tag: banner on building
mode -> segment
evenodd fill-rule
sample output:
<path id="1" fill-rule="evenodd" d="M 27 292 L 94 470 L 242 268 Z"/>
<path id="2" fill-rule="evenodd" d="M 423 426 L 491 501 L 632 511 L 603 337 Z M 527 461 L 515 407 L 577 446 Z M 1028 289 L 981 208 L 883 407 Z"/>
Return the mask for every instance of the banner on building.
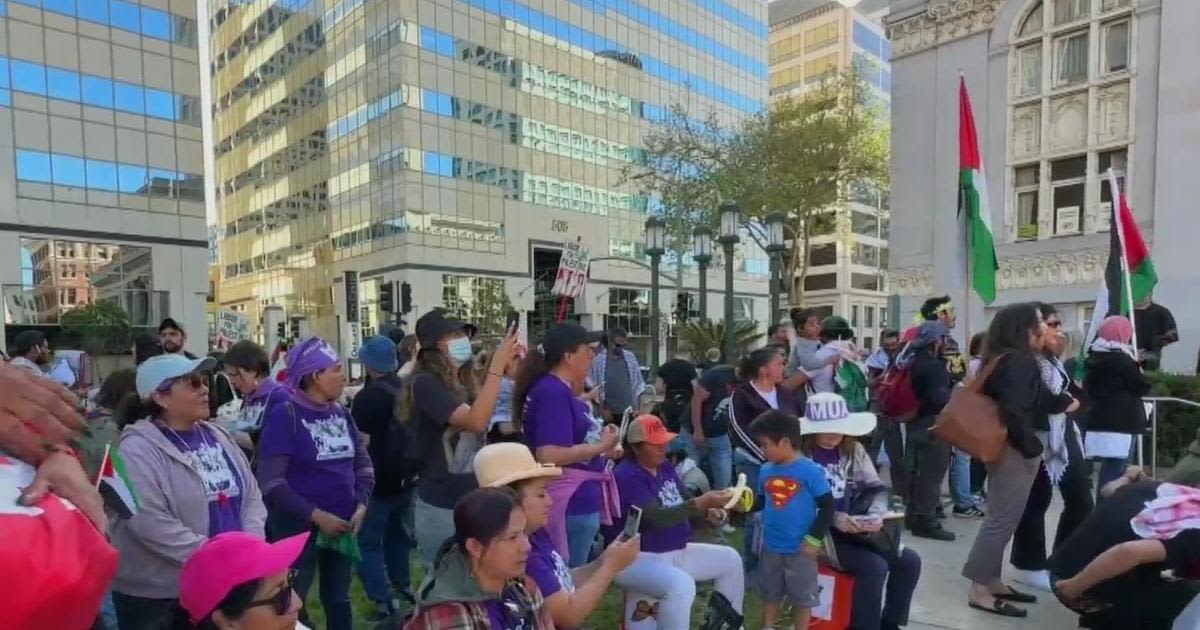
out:
<path id="1" fill-rule="evenodd" d="M 590 261 L 590 250 L 578 240 L 564 243 L 564 247 L 554 284 L 551 291 L 552 295 L 569 297 L 577 300 L 582 294 L 586 286 Z"/>

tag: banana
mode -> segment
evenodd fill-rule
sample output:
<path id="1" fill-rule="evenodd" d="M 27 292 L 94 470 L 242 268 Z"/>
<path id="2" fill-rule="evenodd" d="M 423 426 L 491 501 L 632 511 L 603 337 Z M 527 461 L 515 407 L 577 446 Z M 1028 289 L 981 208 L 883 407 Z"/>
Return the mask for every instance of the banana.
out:
<path id="1" fill-rule="evenodd" d="M 746 486 L 746 477 L 745 473 L 739 473 L 736 485 L 730 489 L 731 497 L 724 506 L 724 510 L 730 510 L 741 501 L 743 495 L 748 492 L 752 492 L 752 490 Z"/>

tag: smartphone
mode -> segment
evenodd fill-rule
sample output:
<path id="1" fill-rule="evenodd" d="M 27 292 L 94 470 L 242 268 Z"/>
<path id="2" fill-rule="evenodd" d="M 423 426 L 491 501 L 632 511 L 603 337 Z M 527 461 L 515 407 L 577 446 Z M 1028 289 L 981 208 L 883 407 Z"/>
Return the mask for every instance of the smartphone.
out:
<path id="1" fill-rule="evenodd" d="M 513 310 L 507 313 L 506 318 L 505 330 L 510 331 L 514 330 L 519 325 L 520 315 L 518 311 Z"/>
<path id="2" fill-rule="evenodd" d="M 627 540 L 637 535 L 639 531 L 642 514 L 642 509 L 636 506 L 631 506 L 627 514 L 623 530 L 621 536 L 621 540 Z"/>

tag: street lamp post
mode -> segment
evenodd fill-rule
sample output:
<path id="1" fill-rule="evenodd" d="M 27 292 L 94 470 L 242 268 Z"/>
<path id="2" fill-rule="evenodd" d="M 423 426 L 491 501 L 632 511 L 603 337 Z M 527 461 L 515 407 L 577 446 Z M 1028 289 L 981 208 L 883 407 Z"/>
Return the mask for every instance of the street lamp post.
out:
<path id="1" fill-rule="evenodd" d="M 645 252 L 650 257 L 651 265 L 651 286 L 650 295 L 651 331 L 650 368 L 653 374 L 659 367 L 660 336 L 661 316 L 659 306 L 659 293 L 660 289 L 659 270 L 662 256 L 665 252 L 665 223 L 660 217 L 649 217 L 645 223 Z"/>
<path id="2" fill-rule="evenodd" d="M 698 265 L 699 301 L 700 321 L 704 322 L 708 321 L 707 298 L 707 269 L 712 260 L 712 230 L 704 226 L 695 228 L 693 232 L 693 258 Z"/>
<path id="3" fill-rule="evenodd" d="M 766 251 L 769 257 L 770 273 L 770 316 L 768 324 L 774 324 L 779 316 L 780 306 L 780 295 L 783 290 L 782 255 L 785 250 L 784 239 L 784 225 L 786 218 L 784 214 L 774 211 L 765 218 L 767 237 Z"/>
<path id="4" fill-rule="evenodd" d="M 734 274 L 734 245 L 739 242 L 738 232 L 740 221 L 740 208 L 735 204 L 729 203 L 721 206 L 720 211 L 720 230 L 719 241 L 723 247 L 725 271 L 724 320 L 724 340 L 725 362 L 732 362 L 737 360 L 734 330 L 734 296 L 733 292 Z"/>

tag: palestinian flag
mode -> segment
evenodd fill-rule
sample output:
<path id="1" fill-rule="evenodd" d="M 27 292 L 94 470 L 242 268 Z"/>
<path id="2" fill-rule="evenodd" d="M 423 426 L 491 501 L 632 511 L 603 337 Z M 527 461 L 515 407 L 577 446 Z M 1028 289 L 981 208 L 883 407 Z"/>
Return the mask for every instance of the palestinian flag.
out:
<path id="1" fill-rule="evenodd" d="M 990 210 L 988 206 L 988 193 L 971 104 L 964 78 L 960 76 L 960 119 L 959 130 L 960 152 L 959 193 L 958 217 L 960 232 L 964 237 L 960 242 L 960 249 L 965 243 L 966 255 L 965 260 L 969 266 L 969 283 L 985 304 L 992 304 L 996 297 L 996 275 L 998 264 L 990 221 Z"/>
<path id="2" fill-rule="evenodd" d="M 1098 325 L 1106 316 L 1121 315 L 1132 318 L 1132 306 L 1146 299 L 1157 282 L 1157 275 L 1145 243 L 1115 173 L 1110 169 L 1108 176 L 1111 196 L 1114 201 L 1110 209 L 1110 248 L 1104 276 L 1096 300 L 1086 339 L 1079 353 L 1076 372 L 1077 376 L 1082 376 L 1083 360 L 1095 338 Z"/>
<path id="3" fill-rule="evenodd" d="M 117 450 L 110 445 L 106 449 L 97 484 L 104 501 L 106 507 L 114 511 L 119 518 L 129 518 L 139 511 L 140 505 L 135 490 L 126 473 L 124 463 Z"/>

